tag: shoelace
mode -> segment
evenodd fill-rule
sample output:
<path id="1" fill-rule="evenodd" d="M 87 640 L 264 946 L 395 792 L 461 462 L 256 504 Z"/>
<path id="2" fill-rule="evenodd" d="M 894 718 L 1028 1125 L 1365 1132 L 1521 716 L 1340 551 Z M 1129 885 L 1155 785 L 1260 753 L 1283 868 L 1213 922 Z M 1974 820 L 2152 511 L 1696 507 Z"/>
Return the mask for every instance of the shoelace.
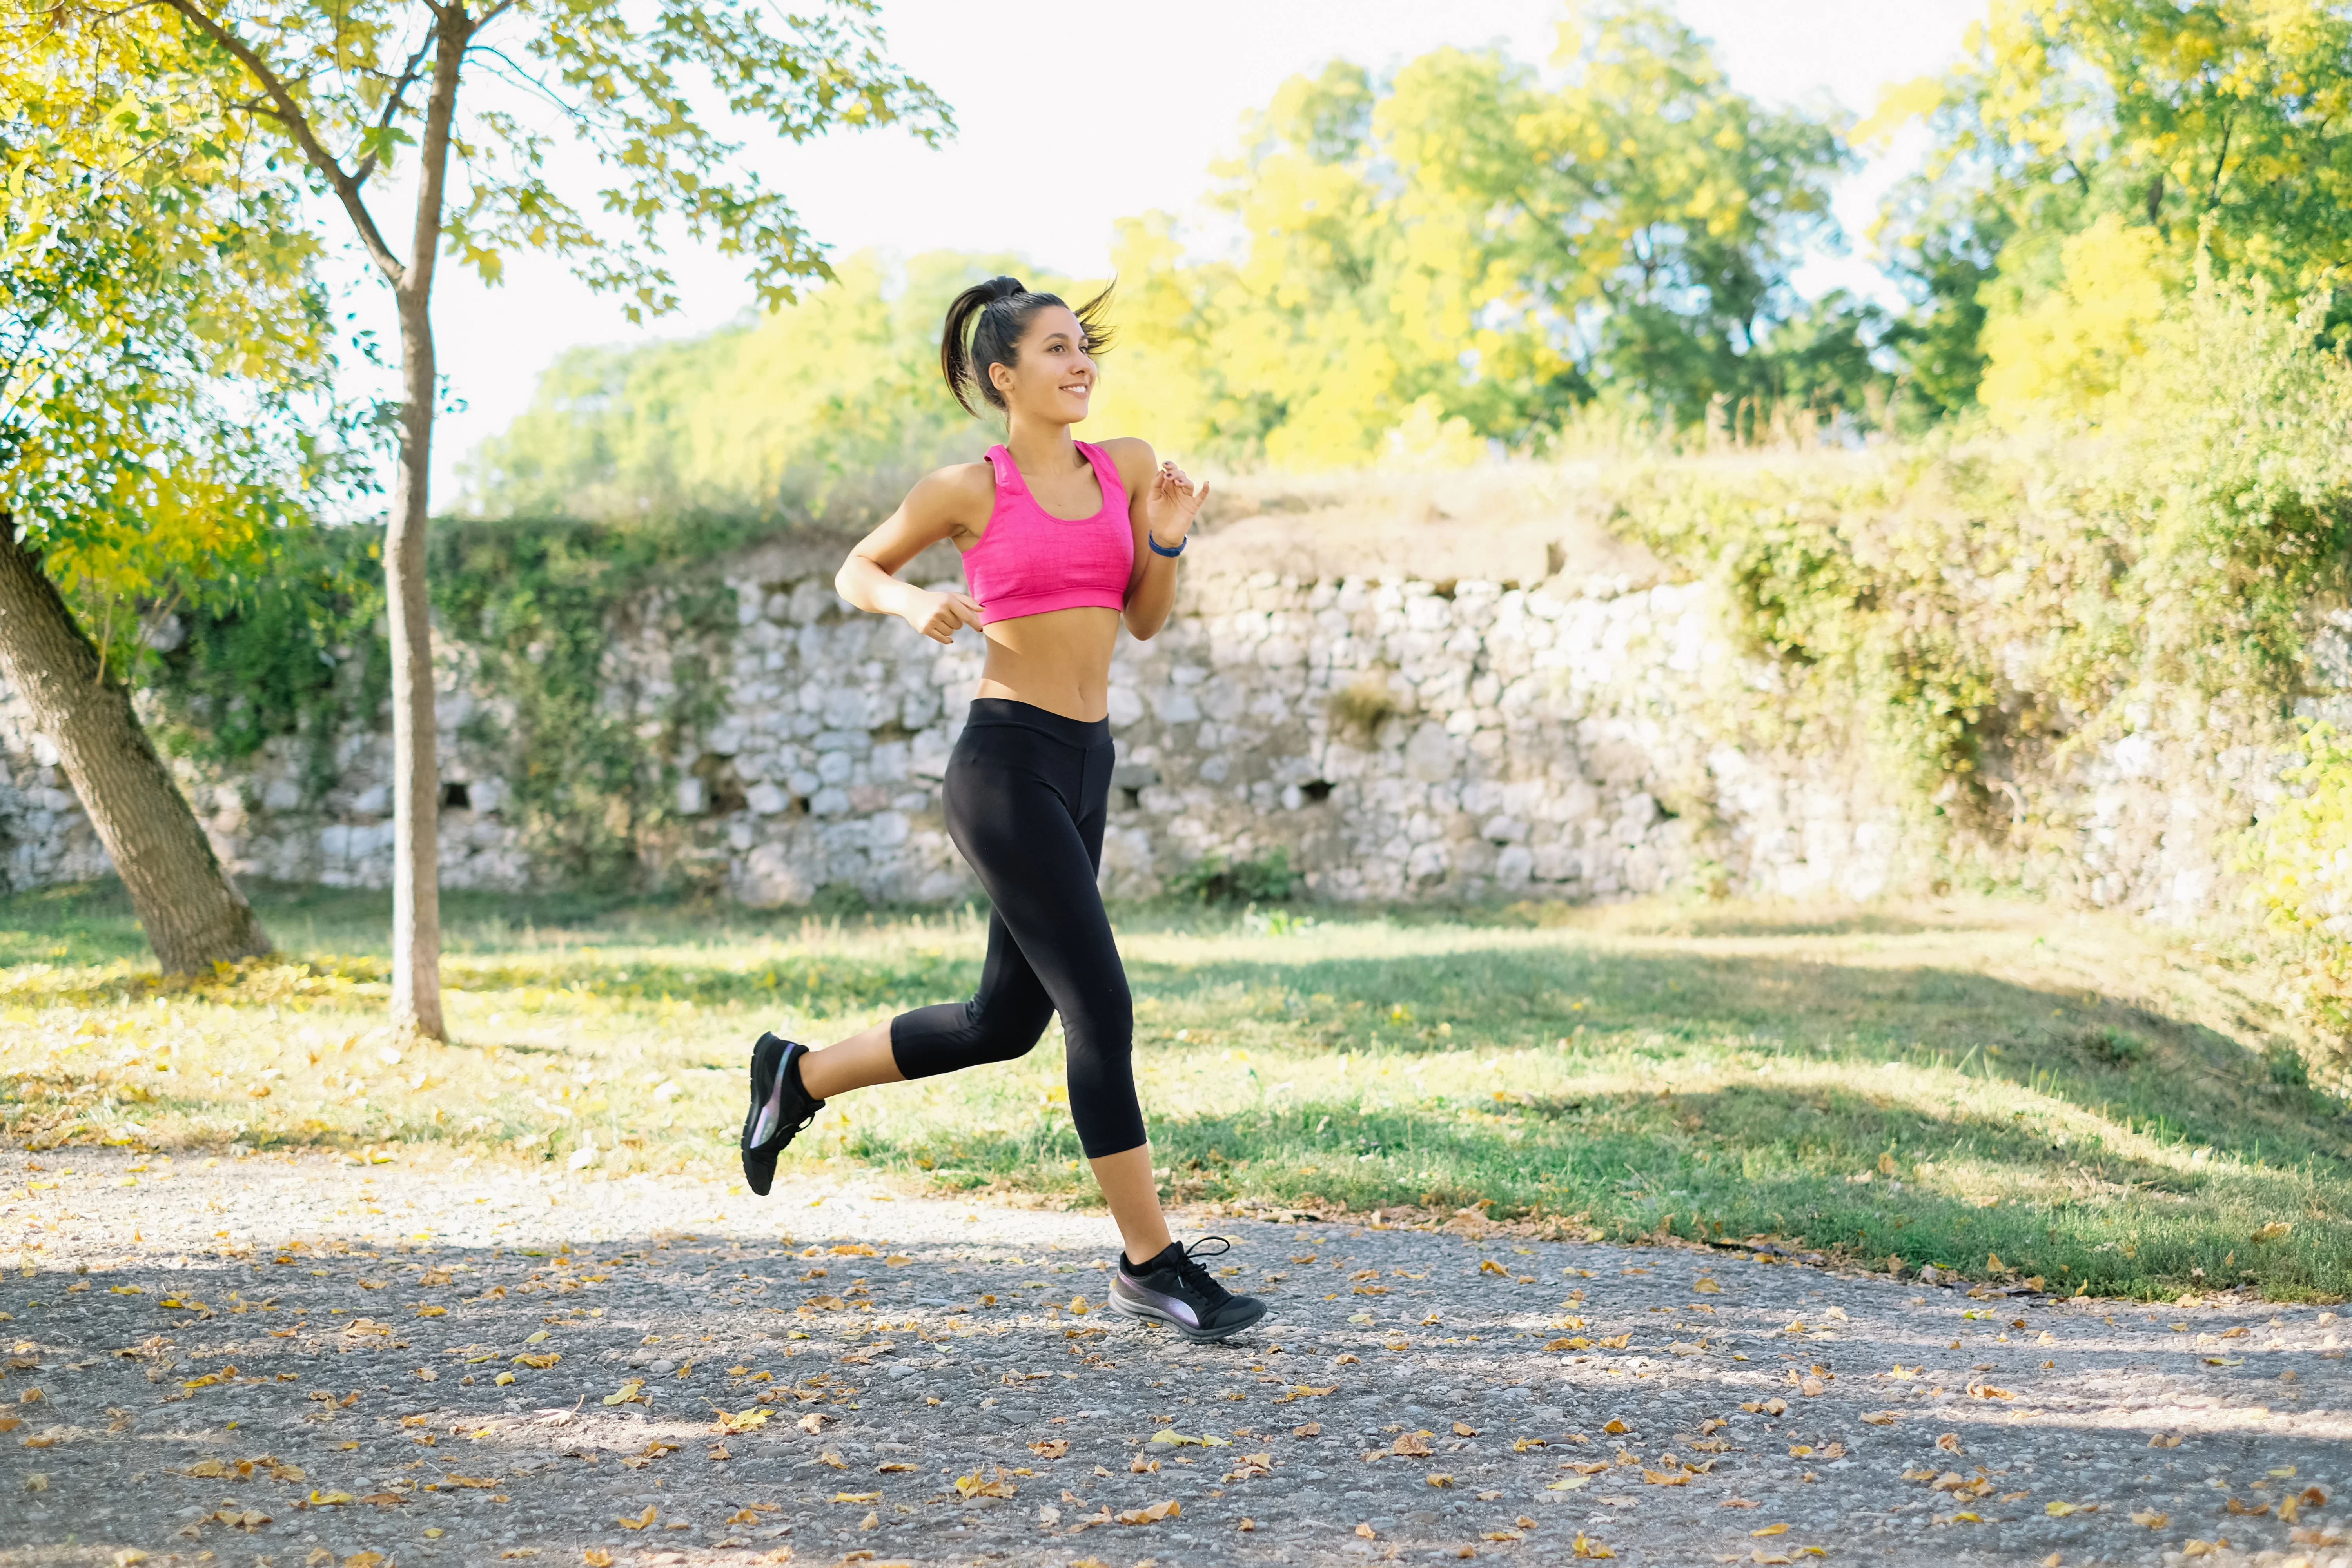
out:
<path id="1" fill-rule="evenodd" d="M 1207 1253 L 1210 1258 L 1230 1252 L 1232 1245 L 1228 1239 L 1221 1237 L 1203 1237 L 1187 1249 L 1176 1264 L 1176 1271 L 1181 1280 L 1202 1294 L 1213 1305 L 1228 1298 L 1230 1292 L 1212 1276 L 1206 1265 L 1201 1261 L 1201 1255 L 1214 1242 L 1214 1250 Z"/>
<path id="2" fill-rule="evenodd" d="M 807 1096 L 804 1089 L 799 1091 L 797 1097 L 806 1108 L 802 1115 L 786 1124 L 784 1108 L 795 1095 L 787 1072 L 780 1070 L 776 1096 L 775 1121 L 770 1123 L 765 1108 L 754 1127 L 753 1145 L 763 1148 L 781 1135 L 796 1136 L 811 1123 L 824 1103 Z"/>

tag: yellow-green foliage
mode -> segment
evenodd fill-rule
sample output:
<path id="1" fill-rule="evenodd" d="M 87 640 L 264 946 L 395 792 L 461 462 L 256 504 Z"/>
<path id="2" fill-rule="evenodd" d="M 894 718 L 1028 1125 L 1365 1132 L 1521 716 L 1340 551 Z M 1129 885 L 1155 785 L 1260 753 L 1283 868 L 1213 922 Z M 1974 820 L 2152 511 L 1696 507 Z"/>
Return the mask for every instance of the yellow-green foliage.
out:
<path id="1" fill-rule="evenodd" d="M 1722 582 L 1754 649 L 1780 665 L 1787 698 L 1753 720 L 1761 726 L 1858 721 L 1926 799 L 1985 804 L 1983 775 L 2063 757 L 2064 749 L 2150 727 L 2222 744 L 2277 742 L 2298 681 L 2313 595 L 2336 584 L 2352 511 L 2352 368 L 2319 342 L 2316 306 L 2297 315 L 2261 286 L 2207 279 L 2147 327 L 2147 351 L 2114 370 L 2116 390 L 2095 405 L 2096 419 L 1999 440 L 1950 432 L 1918 444 L 1857 454 L 1648 464 L 1614 479 L 1618 526 Z"/>
<path id="2" fill-rule="evenodd" d="M 566 352 L 543 377 L 531 407 L 502 436 L 484 444 L 471 467 L 473 482 L 495 511 L 590 517 L 677 516 L 699 512 L 820 521 L 859 521 L 890 508 L 917 476 L 947 461 L 974 461 L 999 435 L 961 411 L 938 370 L 939 327 L 950 297 L 971 282 L 1008 270 L 1037 289 L 1072 293 L 1068 280 L 1025 270 L 1015 258 L 940 252 L 915 257 L 898 276 L 869 252 L 845 260 L 835 280 L 755 321 L 706 336 L 630 350 L 580 348 Z"/>
<path id="3" fill-rule="evenodd" d="M 137 623 L 137 602 L 207 590 L 267 553 L 336 450 L 335 430 L 300 424 L 329 370 L 327 297 L 311 274 L 319 246 L 288 196 L 253 180 L 249 158 L 232 132 L 230 105 L 204 84 L 175 26 L 163 13 L 143 12 L 108 21 L 68 10 L 0 28 L 0 507 L 89 612 L 93 630 L 121 647 Z"/>
<path id="4" fill-rule="evenodd" d="M 1925 176 L 1889 204 L 1887 247 L 1924 300 L 1904 332 L 1908 377 L 1934 405 L 1966 406 L 1982 364 L 1984 401 L 2018 420 L 2046 408 L 2074 409 L 2118 384 L 2118 368 L 2144 346 L 2158 298 L 2176 300 L 2187 291 L 2200 248 L 2224 276 L 2266 282 L 2284 297 L 2336 289 L 2352 253 L 2352 233 L 2340 216 L 2352 194 L 2352 15 L 2321 0 L 1995 0 L 1954 72 L 1892 89 L 1864 138 L 1918 115 L 1933 134 Z"/>
<path id="5" fill-rule="evenodd" d="M 1585 8 L 1561 26 L 1553 82 L 1496 52 L 1440 49 L 1407 64 L 1386 84 L 1346 62 L 1288 81 L 1244 127 L 1242 155 L 1216 167 L 1223 184 L 1212 202 L 1247 240 L 1234 259 L 1188 259 L 1168 214 L 1123 224 L 1114 258 L 1124 285 L 1128 361 L 1109 381 L 1097 419 L 1174 447 L 1292 471 L 1464 466 L 1496 441 L 1516 449 L 1543 445 L 1596 396 L 1655 409 L 1667 428 L 1701 420 L 1714 400 L 1762 399 L 1855 408 L 1872 374 L 1839 306 L 1783 342 L 1774 331 L 1793 317 L 1785 274 L 1802 244 L 1827 226 L 1826 179 L 1844 157 L 1832 126 L 1801 112 L 1770 110 L 1730 89 L 1705 42 L 1658 8 L 1627 3 Z"/>
<path id="6" fill-rule="evenodd" d="M 1878 383 L 1847 301 L 1802 306 L 1787 279 L 1806 244 L 1829 228 L 1827 182 L 1846 158 L 1831 123 L 1806 112 L 1769 109 L 1731 90 L 1704 40 L 1656 6 L 1628 0 L 1582 10 L 1561 31 L 1554 80 L 1496 51 L 1435 50 L 1384 81 L 1344 61 L 1289 81 L 1244 126 L 1240 155 L 1216 165 L 1211 216 L 1242 244 L 1190 249 L 1185 224 L 1159 211 L 1120 223 L 1114 246 L 1117 339 L 1085 437 L 1142 436 L 1170 456 L 1295 470 L 1461 468 L 1503 446 L 1539 448 L 1602 396 L 1668 427 L 1696 423 L 1724 402 L 1857 411 Z M 757 321 L 698 340 L 629 351 L 574 350 L 548 374 L 534 408 L 483 452 L 474 472 L 484 510 L 666 515 L 700 510 L 855 521 L 886 510 L 925 467 L 973 458 L 991 437 L 947 398 L 934 364 L 942 307 L 958 287 L 1002 270 L 1070 295 L 1069 286 L 1003 257 L 918 257 L 898 279 L 869 256 L 845 264 L 838 279 Z"/>
<path id="7" fill-rule="evenodd" d="M 2245 867 L 2253 876 L 2252 898 L 2276 929 L 2303 938 L 2308 957 L 2299 999 L 2306 1017 L 2325 1029 L 2338 1054 L 2352 1049 L 2352 738 L 2325 721 L 2305 725 L 2301 763 L 2282 775 L 2291 793 L 2271 805 L 2248 837 Z"/>
<path id="8" fill-rule="evenodd" d="M 2151 228 L 2126 226 L 2119 216 L 2109 213 L 2061 247 L 2061 279 L 2049 291 L 1988 318 L 1980 342 L 1987 363 L 1979 398 L 1997 423 L 2014 429 L 2041 418 L 2095 418 L 2122 385 L 2126 366 L 2145 353 L 2178 296 L 2179 271 Z"/>

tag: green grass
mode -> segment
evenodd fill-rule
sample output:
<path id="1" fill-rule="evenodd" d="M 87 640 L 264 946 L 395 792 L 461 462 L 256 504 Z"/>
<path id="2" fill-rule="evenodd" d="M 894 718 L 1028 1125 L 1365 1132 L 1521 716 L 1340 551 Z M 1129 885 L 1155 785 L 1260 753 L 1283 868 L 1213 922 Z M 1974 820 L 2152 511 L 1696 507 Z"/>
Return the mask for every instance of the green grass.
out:
<path id="1" fill-rule="evenodd" d="M 1306 921 L 1168 906 L 1118 911 L 1137 1004 L 1139 1077 L 1171 1196 L 1359 1211 L 1395 1205 L 1556 1218 L 1611 1236 L 1774 1237 L 1865 1260 L 2042 1278 L 2050 1289 L 2154 1297 L 2249 1283 L 2289 1300 L 2352 1295 L 2352 1142 L 2340 1102 L 2304 1085 L 2261 951 L 2023 903 L 1827 912 L 1737 906 L 1369 913 L 1319 910 Z M 450 1045 L 398 1044 L 383 1033 L 383 898 L 290 891 L 258 900 L 290 959 L 192 987 L 159 983 L 116 892 L 98 888 L 0 900 L 0 1123 L 33 1144 L 125 1140 L 161 1149 L 310 1143 L 547 1162 L 596 1181 L 643 1169 L 730 1173 L 743 1047 L 761 1027 L 825 1040 L 973 984 L 984 932 L 971 910 L 825 921 L 708 908 L 457 896 L 447 901 Z M 1023 1062 L 838 1099 L 787 1157 L 783 1172 L 1089 1202 L 1052 1034 Z"/>

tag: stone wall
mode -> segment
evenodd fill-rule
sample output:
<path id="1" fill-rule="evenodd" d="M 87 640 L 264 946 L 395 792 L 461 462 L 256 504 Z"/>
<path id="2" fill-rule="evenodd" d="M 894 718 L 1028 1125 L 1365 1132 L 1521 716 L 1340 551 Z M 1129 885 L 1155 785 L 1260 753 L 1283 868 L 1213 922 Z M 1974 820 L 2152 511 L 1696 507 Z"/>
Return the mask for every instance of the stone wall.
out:
<path id="1" fill-rule="evenodd" d="M 1188 556 L 1177 615 L 1151 642 L 1121 638 L 1111 669 L 1110 714 L 1119 750 L 1102 877 L 1111 895 L 1143 896 L 1204 854 L 1245 858 L 1285 848 L 1314 895 L 1333 900 L 1600 899 L 1687 885 L 1732 893 L 1857 900 L 1929 887 L 1952 870 L 1952 834 L 1902 804 L 1848 741 L 1759 746 L 1752 717 L 1773 703 L 1771 670 L 1738 658 L 1707 586 L 1667 582 L 1644 557 L 1561 547 L 1531 539 L 1509 552 L 1440 519 L 1414 549 L 1381 551 L 1359 577 L 1264 517 L 1212 532 Z M 658 590 L 615 622 L 604 702 L 656 736 L 679 697 L 673 673 L 688 650 L 728 671 L 719 718 L 665 761 L 663 817 L 639 845 L 649 879 L 691 879 L 758 907 L 803 903 L 831 883 L 887 900 L 931 902 L 974 889 L 941 822 L 940 781 L 982 658 L 975 632 L 943 649 L 896 621 L 852 613 L 829 586 L 843 542 L 799 537 L 719 564 L 739 606 L 732 637 L 689 650 L 662 628 Z M 2033 830 L 1979 842 L 1979 861 L 2080 900 L 2186 916 L 2224 890 L 2217 837 L 2275 787 L 2277 756 L 2200 741 L 2194 724 L 2177 742 L 2141 733 L 2082 756 L 2063 777 L 2001 781 Z M 236 773 L 182 772 L 224 858 L 240 875 L 343 885 L 383 886 L 390 873 L 389 737 L 360 729 L 336 742 L 326 774 L 292 742 L 267 748 Z M 508 712 L 462 642 L 439 646 L 446 885 L 521 889 L 543 879 L 516 823 L 494 739 Z M 47 747 L 0 688 L 0 862 L 12 887 L 91 877 L 106 863 Z M 954 556 L 942 548 L 909 570 L 914 580 L 954 583 Z M 1524 582 L 1454 572 L 1483 558 L 1527 571 Z"/>

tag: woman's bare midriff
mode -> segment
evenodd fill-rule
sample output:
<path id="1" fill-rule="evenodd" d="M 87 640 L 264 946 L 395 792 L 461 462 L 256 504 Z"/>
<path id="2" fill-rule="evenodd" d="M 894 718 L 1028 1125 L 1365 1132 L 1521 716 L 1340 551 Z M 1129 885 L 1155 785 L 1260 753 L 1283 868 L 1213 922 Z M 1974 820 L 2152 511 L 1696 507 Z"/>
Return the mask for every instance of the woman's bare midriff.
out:
<path id="1" fill-rule="evenodd" d="M 977 696 L 1021 701 L 1068 719 L 1089 722 L 1108 717 L 1108 671 L 1119 625 L 1120 612 L 1106 607 L 1081 606 L 991 623 L 983 628 L 989 648 Z"/>

